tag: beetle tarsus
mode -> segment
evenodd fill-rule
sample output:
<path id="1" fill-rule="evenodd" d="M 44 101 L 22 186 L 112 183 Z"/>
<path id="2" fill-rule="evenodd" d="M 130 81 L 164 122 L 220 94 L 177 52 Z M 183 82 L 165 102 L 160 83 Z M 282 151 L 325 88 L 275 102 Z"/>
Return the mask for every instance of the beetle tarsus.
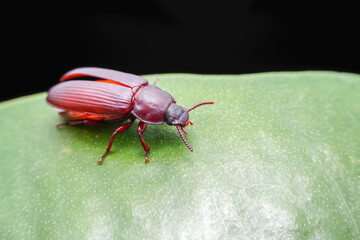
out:
<path id="1" fill-rule="evenodd" d="M 107 149 L 105 152 L 99 160 L 98 163 L 101 164 L 103 163 L 103 160 L 109 152 Z"/>
<path id="2" fill-rule="evenodd" d="M 148 160 L 149 150 L 146 154 L 145 160 L 145 164 L 147 164 L 151 162 Z"/>

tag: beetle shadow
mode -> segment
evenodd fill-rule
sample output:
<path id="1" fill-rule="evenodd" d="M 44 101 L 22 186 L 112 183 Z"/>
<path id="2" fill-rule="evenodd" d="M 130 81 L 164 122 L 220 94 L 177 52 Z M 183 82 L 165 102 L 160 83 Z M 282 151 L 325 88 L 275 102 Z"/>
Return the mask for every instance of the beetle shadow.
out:
<path id="1" fill-rule="evenodd" d="M 98 151 L 99 155 L 94 157 L 94 161 L 97 161 L 105 151 L 112 135 L 117 128 L 124 123 L 104 123 L 106 124 L 92 125 L 85 125 L 87 124 L 68 126 L 62 126 L 57 129 L 66 138 L 76 139 L 85 148 L 94 148 L 96 152 Z M 149 158 L 150 162 L 155 156 L 159 157 L 163 155 L 162 152 L 166 151 L 166 158 L 172 159 L 182 153 L 181 149 L 184 148 L 184 144 L 175 127 L 164 125 L 148 125 L 146 131 L 141 135 L 150 149 L 150 154 Z M 140 142 L 137 130 L 138 121 L 135 121 L 133 125 L 127 130 L 116 135 L 113 142 L 111 150 L 105 159 L 107 161 L 113 159 L 110 155 L 116 155 L 124 151 L 128 154 L 132 154 L 135 161 L 137 163 L 144 161 L 145 156 L 145 152 Z M 133 157 L 129 156 L 125 159 L 130 159 Z"/>

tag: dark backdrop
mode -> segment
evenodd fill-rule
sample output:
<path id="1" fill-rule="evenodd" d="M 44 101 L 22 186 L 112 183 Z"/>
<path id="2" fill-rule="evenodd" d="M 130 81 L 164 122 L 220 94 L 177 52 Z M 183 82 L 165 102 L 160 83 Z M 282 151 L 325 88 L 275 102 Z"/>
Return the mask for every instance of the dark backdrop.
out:
<path id="1" fill-rule="evenodd" d="M 109 3 L 105 1 L 69 2 L 64 1 L 58 2 L 50 1 L 42 3 L 13 3 L 9 6 L 3 5 L 2 21 L 3 57 L 3 70 L 1 100 L 47 90 L 51 86 L 55 84 L 64 72 L 76 67 L 87 66 L 105 67 L 138 74 L 178 72 L 220 74 L 235 74 L 270 71 L 307 70 L 330 70 L 360 73 L 359 60 L 359 19 L 356 2 L 351 3 L 331 1 L 321 2 L 313 0 L 291 1 L 247 0 L 228 1 L 190 0 L 183 1 L 154 0 L 145 1 L 121 1 Z"/>

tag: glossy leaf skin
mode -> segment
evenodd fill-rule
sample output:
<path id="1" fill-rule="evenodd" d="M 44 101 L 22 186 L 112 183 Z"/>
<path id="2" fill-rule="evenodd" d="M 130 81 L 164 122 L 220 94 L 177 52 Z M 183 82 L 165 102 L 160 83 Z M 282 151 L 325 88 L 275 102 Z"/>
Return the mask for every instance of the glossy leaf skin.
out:
<path id="1" fill-rule="evenodd" d="M 127 115 L 131 111 L 132 105 L 133 94 L 130 87 L 94 81 L 74 80 L 73 81 L 63 82 L 56 85 L 49 90 L 47 100 L 50 105 L 62 110 L 87 113 L 99 115 L 111 115 L 122 116 Z"/>

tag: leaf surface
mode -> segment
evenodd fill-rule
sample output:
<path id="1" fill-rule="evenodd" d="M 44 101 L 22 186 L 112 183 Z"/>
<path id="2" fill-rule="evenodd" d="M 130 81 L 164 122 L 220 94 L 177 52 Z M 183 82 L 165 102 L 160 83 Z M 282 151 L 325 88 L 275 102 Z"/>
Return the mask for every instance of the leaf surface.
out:
<path id="1" fill-rule="evenodd" d="M 135 124 L 129 130 L 116 136 L 112 150 L 102 165 L 97 165 L 97 161 L 105 150 L 111 135 L 118 125 L 77 126 L 55 127 L 61 121 L 54 110 L 45 103 L 46 94 L 42 93 L 11 100 L 0 104 L 0 239 L 249 239 L 350 239 L 360 235 L 360 76 L 355 74 L 328 72 L 314 72 L 308 71 L 234 75 L 165 74 L 146 76 L 150 83 L 159 76 L 157 85 L 174 96 L 178 104 L 188 108 L 201 101 L 214 100 L 216 105 L 202 106 L 190 113 L 190 119 L 195 125 L 185 128 L 189 134 L 186 138 L 195 151 L 190 152 L 180 138 L 175 127 L 164 125 L 149 125 L 143 136 L 150 149 L 150 164 L 144 165 L 145 153 L 138 138 Z"/>

